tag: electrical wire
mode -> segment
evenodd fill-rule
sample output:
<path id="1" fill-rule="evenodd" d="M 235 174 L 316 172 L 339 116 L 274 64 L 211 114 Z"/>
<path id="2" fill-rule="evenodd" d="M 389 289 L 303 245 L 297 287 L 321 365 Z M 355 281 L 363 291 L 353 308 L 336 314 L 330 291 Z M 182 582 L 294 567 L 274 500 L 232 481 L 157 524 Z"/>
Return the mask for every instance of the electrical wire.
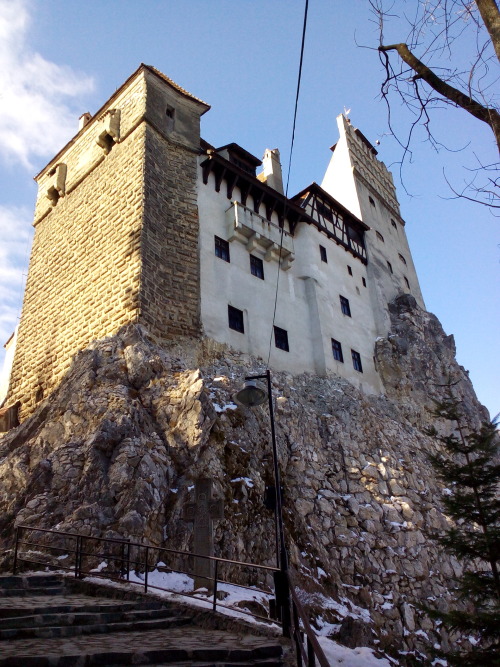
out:
<path id="1" fill-rule="evenodd" d="M 297 83 L 291 142 L 289 155 L 285 196 L 288 201 L 288 192 L 295 135 L 298 105 L 302 72 L 305 41 L 309 0 L 305 0 L 302 36 L 299 67 Z M 287 204 L 285 203 L 283 215 L 283 220 L 281 228 L 278 266 L 272 324 L 271 327 L 269 343 L 269 349 L 267 363 L 268 368 L 272 349 L 272 343 L 277 307 L 279 282 L 283 243 L 285 222 L 287 210 Z"/>

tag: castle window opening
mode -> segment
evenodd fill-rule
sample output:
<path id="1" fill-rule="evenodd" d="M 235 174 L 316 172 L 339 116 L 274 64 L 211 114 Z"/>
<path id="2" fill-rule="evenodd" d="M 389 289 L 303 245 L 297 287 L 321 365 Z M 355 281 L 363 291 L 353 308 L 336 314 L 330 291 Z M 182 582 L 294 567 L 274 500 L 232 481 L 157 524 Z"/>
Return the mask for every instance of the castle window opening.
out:
<path id="1" fill-rule="evenodd" d="M 335 360 L 343 363 L 344 362 L 341 343 L 335 339 L 331 339 L 333 356 Z"/>
<path id="2" fill-rule="evenodd" d="M 356 351 L 351 349 L 351 353 L 353 365 L 353 368 L 357 371 L 361 373 L 363 372 L 360 353 Z"/>
<path id="3" fill-rule="evenodd" d="M 407 288 L 410 289 L 410 284 L 406 276 L 404 276 L 404 280 Z"/>
<path id="4" fill-rule="evenodd" d="M 289 350 L 288 336 L 287 331 L 279 327 L 274 326 L 275 345 L 277 348 L 288 352 Z"/>
<path id="5" fill-rule="evenodd" d="M 263 260 L 253 255 L 250 255 L 250 264 L 251 274 L 263 280 L 264 280 L 264 271 Z"/>
<path id="6" fill-rule="evenodd" d="M 175 108 L 169 105 L 167 105 L 166 112 L 166 128 L 169 132 L 173 130 L 174 129 L 175 121 Z"/>
<path id="7" fill-rule="evenodd" d="M 367 287 L 366 279 L 363 276 L 362 278 L 362 283 L 365 288 Z"/>
<path id="8" fill-rule="evenodd" d="M 327 263 L 327 252 L 325 247 L 321 245 L 319 246 L 320 252 L 321 261 Z"/>
<path id="9" fill-rule="evenodd" d="M 393 268 L 391 262 L 390 263 L 387 259 L 387 266 L 389 270 L 390 273 L 393 274 Z"/>
<path id="10" fill-rule="evenodd" d="M 370 196 L 369 195 L 369 200 L 371 205 L 374 207 L 376 206 L 374 199 Z"/>
<path id="11" fill-rule="evenodd" d="M 406 264 L 407 266 L 407 263 L 405 257 L 401 254 L 399 254 L 399 258 L 405 266 Z"/>
<path id="12" fill-rule="evenodd" d="M 393 226 L 396 230 L 397 229 L 397 225 L 395 221 L 393 221 L 395 220 L 391 218 L 391 222 L 392 228 Z"/>
<path id="13" fill-rule="evenodd" d="M 379 240 L 383 242 L 385 242 L 384 238 L 382 234 L 380 232 L 376 231 L 376 235 Z"/>
<path id="14" fill-rule="evenodd" d="M 243 311 L 229 305 L 228 306 L 228 323 L 230 328 L 241 333 L 244 333 L 244 324 Z"/>
<path id="15" fill-rule="evenodd" d="M 351 276 L 353 275 L 351 266 L 347 265 L 348 274 Z"/>
<path id="16" fill-rule="evenodd" d="M 230 262 L 229 242 L 224 240 L 217 236 L 214 236 L 215 246 L 215 255 L 226 262 Z"/>
<path id="17" fill-rule="evenodd" d="M 349 300 L 343 296 L 339 295 L 340 301 L 341 310 L 344 315 L 351 317 L 351 312 L 350 307 Z"/>

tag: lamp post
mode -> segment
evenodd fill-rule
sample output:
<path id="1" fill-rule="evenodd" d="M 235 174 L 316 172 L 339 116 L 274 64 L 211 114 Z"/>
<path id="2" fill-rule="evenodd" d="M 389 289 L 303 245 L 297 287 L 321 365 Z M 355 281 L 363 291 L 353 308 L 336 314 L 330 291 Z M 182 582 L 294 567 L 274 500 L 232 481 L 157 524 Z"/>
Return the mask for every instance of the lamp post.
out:
<path id="1" fill-rule="evenodd" d="M 245 377 L 245 386 L 233 396 L 237 402 L 247 407 L 253 407 L 263 404 L 267 396 L 268 402 L 270 419 L 275 490 L 275 501 L 274 505 L 276 548 L 276 561 L 279 572 L 275 578 L 276 594 L 276 602 L 281 611 L 281 618 L 283 626 L 283 632 L 284 636 L 290 636 L 290 613 L 288 579 L 288 558 L 284 534 L 282 493 L 278 460 L 272 395 L 271 374 L 269 369 L 263 374 Z M 267 392 L 255 381 L 267 380 Z"/>

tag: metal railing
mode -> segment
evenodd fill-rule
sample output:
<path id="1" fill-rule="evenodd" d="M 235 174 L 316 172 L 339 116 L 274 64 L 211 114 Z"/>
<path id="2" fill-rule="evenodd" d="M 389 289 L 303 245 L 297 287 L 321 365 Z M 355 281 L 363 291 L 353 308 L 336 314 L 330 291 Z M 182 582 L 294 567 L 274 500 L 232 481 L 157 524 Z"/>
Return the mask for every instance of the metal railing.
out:
<path id="1" fill-rule="evenodd" d="M 23 525 L 17 525 L 16 530 L 13 569 L 15 575 L 21 562 L 75 573 L 75 578 L 94 577 L 103 578 L 113 581 L 127 582 L 143 587 L 146 594 L 150 589 L 169 592 L 207 602 L 211 592 L 213 611 L 224 608 L 281 625 L 284 636 L 294 639 L 298 667 L 314 667 L 317 660 L 320 667 L 328 667 L 328 662 L 286 572 L 275 567 L 197 554 L 186 551 L 148 545 L 120 538 L 104 538 Z M 213 577 L 203 577 L 207 583 L 207 595 L 186 592 L 162 587 L 151 582 L 151 573 L 158 571 L 196 576 L 192 568 L 179 567 L 179 561 L 197 558 L 207 559 L 213 563 Z M 241 608 L 221 603 L 218 597 L 221 583 L 263 594 L 269 603 L 268 617 Z M 247 585 L 224 579 L 220 569 L 225 566 L 244 569 L 248 573 L 252 570 L 273 578 L 275 599 L 271 595 L 271 586 L 267 591 L 254 585 Z M 113 569 L 104 573 L 97 567 L 91 568 L 92 564 L 102 559 Z M 178 561 L 172 567 L 159 564 L 168 555 Z M 52 557 L 52 562 L 47 562 L 47 552 L 63 552 L 64 560 L 59 556 Z M 47 539 L 37 541 L 32 536 L 37 533 L 43 534 Z M 51 539 L 57 540 L 57 544 L 47 543 Z M 31 549 L 26 553 L 22 549 L 27 547 Z M 131 573 L 136 574 L 136 579 L 131 578 Z M 92 549 L 92 542 L 97 546 Z"/>

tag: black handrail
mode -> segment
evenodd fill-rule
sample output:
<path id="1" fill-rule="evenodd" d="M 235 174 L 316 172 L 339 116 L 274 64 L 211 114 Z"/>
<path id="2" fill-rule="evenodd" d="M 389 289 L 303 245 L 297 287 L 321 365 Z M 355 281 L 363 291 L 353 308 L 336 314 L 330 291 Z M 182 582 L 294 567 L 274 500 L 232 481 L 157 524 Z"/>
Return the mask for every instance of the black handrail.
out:
<path id="1" fill-rule="evenodd" d="M 153 546 L 131 541 L 124 538 L 105 538 L 84 535 L 72 532 L 18 525 L 16 529 L 13 570 L 15 576 L 20 561 L 27 563 L 54 567 L 46 562 L 21 557 L 19 546 L 32 546 L 74 554 L 74 577 L 79 578 L 86 576 L 98 577 L 119 581 L 125 578 L 127 582 L 143 586 L 146 593 L 148 588 L 172 592 L 184 596 L 207 601 L 205 597 L 174 591 L 154 585 L 149 582 L 150 567 L 149 569 L 150 552 L 155 551 L 190 557 L 204 558 L 214 562 L 214 574 L 212 584 L 213 592 L 212 609 L 216 612 L 217 606 L 234 610 L 264 620 L 270 619 L 238 608 L 231 607 L 217 602 L 218 583 L 225 583 L 250 590 L 268 593 L 261 589 L 227 581 L 219 577 L 219 564 L 228 564 L 246 568 L 252 568 L 273 574 L 275 581 L 275 593 L 278 618 L 271 619 L 283 627 L 283 635 L 291 636 L 295 644 L 298 667 L 314 667 L 317 660 L 320 667 L 329 667 L 328 661 L 311 626 L 287 572 L 275 567 L 212 556 L 208 556 L 182 550 Z M 30 541 L 21 540 L 22 530 L 33 532 L 41 532 L 70 538 L 75 541 L 75 549 Z M 114 577 L 109 573 L 85 571 L 83 565 L 85 555 L 95 558 L 107 558 L 120 563 L 120 577 Z M 105 553 L 93 553 L 84 549 L 85 540 L 120 545 L 120 555 Z M 137 570 L 144 568 L 144 582 L 130 581 L 130 571 L 132 565 Z M 145 551 L 145 560 L 141 561 L 138 554 L 135 559 L 131 559 L 131 548 Z M 73 568 L 58 564 L 57 568 L 69 571 Z M 173 571 L 185 574 L 190 573 L 177 569 Z M 306 636 L 306 646 L 304 646 L 304 632 Z"/>

